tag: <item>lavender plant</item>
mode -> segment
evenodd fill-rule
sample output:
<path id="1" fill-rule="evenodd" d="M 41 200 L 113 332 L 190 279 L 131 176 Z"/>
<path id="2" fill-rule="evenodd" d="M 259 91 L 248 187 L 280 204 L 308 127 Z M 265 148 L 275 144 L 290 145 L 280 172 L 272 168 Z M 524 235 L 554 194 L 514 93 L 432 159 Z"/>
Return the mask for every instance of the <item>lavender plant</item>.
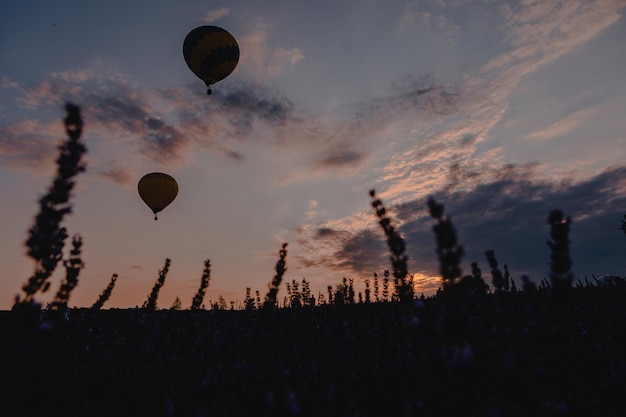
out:
<path id="1" fill-rule="evenodd" d="M 572 222 L 570 217 L 565 218 L 561 210 L 556 209 L 551 211 L 548 217 L 548 223 L 551 228 L 550 236 L 552 240 L 548 240 L 547 243 L 551 250 L 550 277 L 553 289 L 558 292 L 570 287 L 574 277 L 570 270 L 572 265 L 569 253 L 570 242 L 569 237 L 570 226 Z"/>
<path id="2" fill-rule="evenodd" d="M 200 287 L 197 292 L 192 301 L 191 310 L 199 310 L 202 304 L 207 289 L 209 285 L 210 279 L 210 274 L 211 270 L 210 269 L 211 266 L 209 258 L 204 263 L 204 269 L 202 274 Z"/>
<path id="3" fill-rule="evenodd" d="M 287 288 L 289 301 L 289 305 L 293 308 L 298 308 L 303 306 L 305 302 L 305 298 L 300 288 L 300 284 L 293 278 L 291 285 L 287 282 Z"/>
<path id="4" fill-rule="evenodd" d="M 95 302 L 91 308 L 93 310 L 100 310 L 104 304 L 109 299 L 119 274 L 114 273 L 112 276 L 110 281 L 108 285 L 105 289 L 100 295 L 96 302 Z"/>
<path id="5" fill-rule="evenodd" d="M 302 293 L 303 301 L 305 306 L 313 306 L 315 305 L 315 301 L 311 294 L 310 285 L 310 284 L 304 277 L 302 280 Z"/>
<path id="6" fill-rule="evenodd" d="M 387 238 L 387 242 L 389 249 L 392 254 L 390 258 L 392 266 L 394 279 L 394 283 L 398 291 L 398 295 L 401 301 L 408 301 L 414 299 L 414 289 L 407 280 L 408 270 L 407 265 L 408 257 L 404 254 L 406 249 L 404 240 L 396 230 L 389 219 L 386 215 L 386 211 L 380 199 L 376 198 L 376 194 L 373 188 L 369 193 L 373 200 L 371 204 L 380 220 L 379 223 L 383 229 Z"/>
<path id="7" fill-rule="evenodd" d="M 286 263 L 285 259 L 287 254 L 286 246 L 287 248 L 287 243 L 283 243 L 282 247 L 279 252 L 279 259 L 276 265 L 276 273 L 269 286 L 269 290 L 265 298 L 264 307 L 266 309 L 272 309 L 276 307 L 277 299 L 277 295 L 283 276 L 286 271 Z"/>
<path id="8" fill-rule="evenodd" d="M 74 235 L 72 242 L 72 248 L 69 259 L 64 261 L 64 266 L 66 270 L 66 274 L 65 278 L 62 282 L 58 291 L 53 301 L 50 306 L 50 310 L 62 310 L 66 308 L 71 293 L 78 283 L 78 277 L 81 270 L 84 266 L 84 264 L 81 259 L 82 249 L 81 251 L 82 241 L 80 235 Z"/>
<path id="9" fill-rule="evenodd" d="M 16 295 L 16 303 L 33 303 L 34 296 L 40 289 L 44 293 L 49 287 L 49 279 L 61 259 L 65 240 L 68 236 L 66 229 L 60 225 L 67 214 L 71 213 L 72 207 L 70 203 L 71 193 L 75 184 L 74 177 L 85 170 L 85 166 L 82 160 L 83 154 L 87 152 L 85 145 L 80 141 L 83 125 L 79 107 L 69 103 L 65 105 L 66 115 L 64 123 L 68 138 L 59 148 L 59 156 L 57 160 L 57 173 L 49 190 L 39 201 L 40 211 L 36 216 L 34 222 L 29 231 L 29 237 L 25 243 L 28 256 L 35 260 L 35 269 L 33 274 L 23 286 L 24 298 Z"/>
<path id="10" fill-rule="evenodd" d="M 342 283 L 337 285 L 333 295 L 334 304 L 340 304 L 342 305 L 350 303 L 350 291 L 348 281 L 346 277 L 343 276 Z"/>
<path id="11" fill-rule="evenodd" d="M 168 258 L 166 258 L 165 263 L 163 269 L 159 271 L 159 276 L 153 288 L 146 301 L 142 306 L 142 308 L 147 310 L 152 311 L 156 310 L 156 303 L 158 296 L 158 294 L 165 281 L 169 268 L 171 260 Z"/>
<path id="12" fill-rule="evenodd" d="M 436 202 L 433 198 L 429 198 L 428 205 L 431 217 L 435 218 L 439 222 L 432 227 L 436 236 L 437 246 L 436 250 L 440 264 L 440 272 L 443 279 L 444 289 L 453 285 L 456 279 L 461 276 L 460 260 L 464 252 L 463 247 L 459 245 L 457 240 L 456 231 L 449 217 L 444 219 L 444 205 Z"/>
<path id="13" fill-rule="evenodd" d="M 374 298 L 377 303 L 380 299 L 379 294 L 379 284 L 378 277 L 376 273 L 374 273 Z"/>
<path id="14" fill-rule="evenodd" d="M 510 289 L 511 282 L 513 281 L 510 276 L 510 275 L 507 263 L 503 265 L 504 273 L 504 277 L 503 275 L 504 281 L 504 290 L 508 292 Z"/>
<path id="15" fill-rule="evenodd" d="M 255 308 L 255 301 L 253 297 L 252 299 L 251 293 L 251 289 L 250 287 L 246 287 L 244 302 L 244 308 L 249 311 L 256 309 Z"/>
<path id="16" fill-rule="evenodd" d="M 491 268 L 492 279 L 492 283 L 494 287 L 496 292 L 500 292 L 504 290 L 505 284 L 505 279 L 502 274 L 502 273 L 498 267 L 498 263 L 495 256 L 495 252 L 492 250 L 487 250 L 485 253 L 488 262 Z"/>
<path id="17" fill-rule="evenodd" d="M 478 266 L 477 262 L 472 262 L 471 265 L 473 278 L 477 280 L 482 280 L 481 274 L 481 270 Z"/>
<path id="18" fill-rule="evenodd" d="M 387 300 L 388 302 L 389 290 L 389 271 L 385 269 L 384 274 L 383 283 L 382 300 L 386 302 Z"/>
<path id="19" fill-rule="evenodd" d="M 182 303 L 179 297 L 176 297 L 171 307 L 170 306 L 170 310 L 176 311 L 180 311 L 182 308 Z"/>

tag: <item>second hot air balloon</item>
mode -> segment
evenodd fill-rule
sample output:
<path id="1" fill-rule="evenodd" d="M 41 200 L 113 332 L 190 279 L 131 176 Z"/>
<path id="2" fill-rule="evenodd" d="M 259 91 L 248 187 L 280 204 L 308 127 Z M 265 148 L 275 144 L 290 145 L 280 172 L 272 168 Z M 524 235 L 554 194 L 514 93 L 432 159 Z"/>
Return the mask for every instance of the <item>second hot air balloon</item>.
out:
<path id="1" fill-rule="evenodd" d="M 211 94 L 211 85 L 227 77 L 234 70 L 238 63 L 240 53 L 238 45 L 235 39 L 228 31 L 216 26 L 207 25 L 198 27 L 190 31 L 185 38 L 183 45 L 183 52 L 184 58 L 188 66 L 197 77 L 204 81 L 207 87 L 207 94 Z"/>
<path id="2" fill-rule="evenodd" d="M 157 213 L 161 211 L 171 203 L 176 197 L 178 193 L 178 185 L 175 179 L 166 173 L 154 172 L 145 175 L 141 178 L 138 184 L 138 192 L 141 198 L 155 214 L 154 219 L 157 220 Z"/>

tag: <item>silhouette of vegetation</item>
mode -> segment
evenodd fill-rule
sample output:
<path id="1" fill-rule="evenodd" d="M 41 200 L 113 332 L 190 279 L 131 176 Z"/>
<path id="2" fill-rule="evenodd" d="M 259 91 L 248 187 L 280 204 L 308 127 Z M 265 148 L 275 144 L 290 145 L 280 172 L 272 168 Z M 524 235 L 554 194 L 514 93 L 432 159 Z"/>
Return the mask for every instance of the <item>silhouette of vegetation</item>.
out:
<path id="1" fill-rule="evenodd" d="M 78 235 L 74 235 L 72 243 L 73 248 L 71 249 L 69 259 L 64 261 L 64 265 L 66 270 L 66 275 L 60 286 L 50 307 L 53 310 L 62 310 L 68 308 L 67 303 L 71 293 L 78 283 L 78 277 L 81 270 L 84 266 L 84 264 L 81 259 L 82 249 L 82 238 Z"/>
<path id="2" fill-rule="evenodd" d="M 394 281 L 390 281 L 390 270 L 364 280 L 365 292 L 356 294 L 353 278 L 344 277 L 340 283 L 313 298 L 308 280 L 284 282 L 288 293 L 280 304 L 277 296 L 286 272 L 287 242 L 282 245 L 272 281 L 262 303 L 260 291 L 246 288 L 244 303 L 227 302 L 222 295 L 206 310 L 200 308 L 210 281 L 210 260 L 205 261 L 200 287 L 187 311 L 177 296 L 170 309 L 157 309 L 157 298 L 169 270 L 169 257 L 142 309 L 103 309 L 119 276 L 115 274 L 92 308 L 75 308 L 65 321 L 48 320 L 39 308 L 0 313 L 0 368 L 7 377 L 0 379 L 0 416 L 35 415 L 85 415 L 246 416 L 250 415 L 351 416 L 410 415 L 440 416 L 619 415 L 622 409 L 622 387 L 626 385 L 626 341 L 618 335 L 626 334 L 626 279 L 615 276 L 587 277 L 574 283 L 569 236 L 571 221 L 560 209 L 549 212 L 550 280 L 543 278 L 538 286 L 525 275 L 519 291 L 506 263 L 501 273 L 493 249 L 484 252 L 491 270 L 493 289 L 485 283 L 478 262 L 472 262 L 470 275 L 460 276 L 463 251 L 450 218 L 444 217 L 444 205 L 428 199 L 429 214 L 438 222 L 433 226 L 443 289 L 432 296 L 416 298 L 408 271 L 404 240 L 392 225 L 384 207 L 372 189 L 370 197 L 390 249 Z M 33 294 L 49 285 L 48 276 L 60 260 L 66 232 L 59 224 L 70 207 L 71 178 L 81 171 L 80 147 L 62 146 L 59 172 L 30 233 L 27 245 L 38 267 L 24 289 L 25 299 L 16 298 L 16 306 L 34 306 Z M 64 262 L 67 273 L 51 306 L 51 312 L 65 309 L 82 267 L 82 238 L 75 234 L 70 255 Z M 77 107 L 67 106 L 68 142 L 78 142 L 82 125 Z M 24 325 L 24 311 L 34 314 L 34 326 Z"/>
<path id="3" fill-rule="evenodd" d="M 286 246 L 287 248 L 287 243 L 283 243 L 282 247 L 279 252 L 279 259 L 277 262 L 275 269 L 276 269 L 276 273 L 274 277 L 270 283 L 268 292 L 265 298 L 264 308 L 269 310 L 275 308 L 277 305 L 277 295 L 283 276 L 286 271 L 286 263 L 285 259 L 287 254 Z"/>
<path id="4" fill-rule="evenodd" d="M 485 253 L 488 263 L 491 268 L 492 282 L 496 292 L 502 291 L 506 290 L 506 286 L 505 281 L 506 281 L 502 273 L 498 267 L 498 263 L 495 256 L 495 252 L 492 250 L 487 250 Z"/>
<path id="5" fill-rule="evenodd" d="M 408 269 L 407 265 L 408 257 L 404 254 L 406 247 L 404 240 L 396 230 L 389 219 L 386 215 L 386 210 L 381 200 L 376 197 L 375 189 L 371 189 L 370 194 L 373 200 L 371 204 L 375 211 L 379 219 L 379 224 L 383 229 L 387 238 L 387 244 L 392 254 L 390 258 L 393 270 L 394 282 L 398 291 L 398 296 L 401 301 L 408 301 L 413 299 L 414 295 L 414 290 L 412 285 L 407 278 L 408 273 Z"/>
<path id="6" fill-rule="evenodd" d="M 171 260 L 168 258 L 166 258 L 165 263 L 163 269 L 159 271 L 159 276 L 152 290 L 147 299 L 144 303 L 142 308 L 149 311 L 155 311 L 157 306 L 156 304 L 159 292 L 161 288 L 164 284 L 170 266 Z"/>
<path id="7" fill-rule="evenodd" d="M 197 292 L 192 301 L 191 310 L 198 310 L 202 305 L 205 295 L 207 289 L 209 285 L 210 280 L 211 266 L 210 261 L 208 258 L 204 263 L 204 269 L 202 274 L 200 287 Z"/>
<path id="8" fill-rule="evenodd" d="M 71 194 L 75 183 L 74 177 L 86 169 L 81 157 L 86 153 L 86 146 L 80 141 L 83 125 L 79 107 L 69 103 L 65 106 L 66 114 L 64 124 L 68 138 L 59 148 L 59 156 L 57 160 L 57 173 L 48 192 L 39 201 L 40 212 L 35 216 L 35 221 L 29 231 L 29 236 L 25 244 L 27 248 L 27 253 L 35 262 L 35 272 L 22 287 L 24 298 L 16 296 L 16 304 L 34 302 L 34 295 L 39 291 L 46 292 L 49 287 L 49 279 L 61 259 L 65 240 L 68 236 L 66 228 L 61 226 L 64 217 L 72 211 L 72 206 L 70 202 Z"/>
<path id="9" fill-rule="evenodd" d="M 176 297 L 170 309 L 171 310 L 176 311 L 180 311 L 182 308 L 182 303 L 179 297 Z"/>
<path id="10" fill-rule="evenodd" d="M 91 308 L 94 310 L 100 310 L 104 304 L 110 297 L 119 274 L 113 274 L 110 281 L 108 285 L 98 298 Z"/>
<path id="11" fill-rule="evenodd" d="M 433 227 L 436 237 L 437 247 L 436 251 L 439 259 L 440 267 L 440 271 L 443 280 L 444 288 L 452 286 L 455 282 L 455 280 L 461 277 L 461 272 L 460 261 L 464 251 L 462 246 L 458 245 L 456 231 L 450 219 L 444 217 L 444 205 L 436 202 L 433 198 L 429 198 L 428 204 L 430 215 L 438 221 Z"/>
<path id="12" fill-rule="evenodd" d="M 551 250 L 550 261 L 550 268 L 551 272 L 550 276 L 552 285 L 555 293 L 558 297 L 570 287 L 574 279 L 574 277 L 570 270 L 572 265 L 569 252 L 570 245 L 569 236 L 570 226 L 572 222 L 570 217 L 565 218 L 561 210 L 556 209 L 551 211 L 547 221 L 551 228 L 550 234 L 551 240 L 546 241 Z"/>

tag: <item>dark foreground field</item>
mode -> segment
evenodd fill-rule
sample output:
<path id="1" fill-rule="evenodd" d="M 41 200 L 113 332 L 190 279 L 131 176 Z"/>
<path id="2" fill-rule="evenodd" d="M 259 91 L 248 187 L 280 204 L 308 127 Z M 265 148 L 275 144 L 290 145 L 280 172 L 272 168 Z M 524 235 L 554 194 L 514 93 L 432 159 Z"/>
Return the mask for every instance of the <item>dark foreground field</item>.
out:
<path id="1" fill-rule="evenodd" d="M 626 287 L 618 286 L 576 288 L 562 300 L 555 301 L 548 290 L 482 295 L 442 295 L 409 304 L 383 303 L 320 306 L 312 308 L 242 311 L 174 311 L 110 310 L 106 311 L 72 310 L 70 320 L 30 323 L 19 321 L 10 311 L 0 315 L 1 416 L 237 416 L 241 415 L 400 416 L 408 415 L 519 416 L 558 415 L 625 416 L 626 374 Z"/>

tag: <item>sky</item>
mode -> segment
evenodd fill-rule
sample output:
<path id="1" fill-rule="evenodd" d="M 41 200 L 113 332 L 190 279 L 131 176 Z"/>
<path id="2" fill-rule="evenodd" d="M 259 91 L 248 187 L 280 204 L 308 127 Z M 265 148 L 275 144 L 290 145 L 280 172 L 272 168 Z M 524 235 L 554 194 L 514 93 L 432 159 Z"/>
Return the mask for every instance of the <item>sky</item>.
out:
<path id="1" fill-rule="evenodd" d="M 566 1 L 433 0 L 403 1 L 361 0 L 298 2 L 284 0 L 211 2 L 190 0 L 147 2 L 135 0 L 45 2 L 28 0 L 0 4 L 0 309 L 8 309 L 35 267 L 24 244 L 38 209 L 37 201 L 47 190 L 56 171 L 57 146 L 65 139 L 62 121 L 66 101 L 82 107 L 87 170 L 78 176 L 72 199 L 73 212 L 63 223 L 69 234 L 82 236 L 84 268 L 68 305 L 91 307 L 114 273 L 120 275 L 106 308 L 142 306 L 168 257 L 172 262 L 156 306 L 168 309 L 177 296 L 187 309 L 199 286 L 205 259 L 211 261 L 211 279 L 204 304 L 218 300 L 243 302 L 246 286 L 265 295 L 283 242 L 288 243 L 284 281 L 308 279 L 315 295 L 349 277 L 362 292 L 364 280 L 391 268 L 385 237 L 370 203 L 369 189 L 376 189 L 394 225 L 406 241 L 409 273 L 414 275 L 418 293 L 432 294 L 441 285 L 432 220 L 425 204 L 431 196 L 444 205 L 464 249 L 461 266 L 465 275 L 476 261 L 488 283 L 492 281 L 484 251 L 491 250 L 519 284 L 522 274 L 537 282 L 550 275 L 548 212 L 558 208 L 571 218 L 571 257 L 576 278 L 626 274 L 626 236 L 619 228 L 626 209 L 626 0 Z M 212 96 L 188 68 L 182 54 L 182 42 L 189 31 L 201 25 L 220 25 L 238 40 L 241 61 L 231 75 L 213 86 Z M 156 171 L 171 174 L 179 184 L 179 196 L 156 220 L 137 194 L 137 183 L 144 174 Z M 35 296 L 41 303 L 51 299 L 65 273 L 61 266 L 51 279 L 51 291 Z"/>

